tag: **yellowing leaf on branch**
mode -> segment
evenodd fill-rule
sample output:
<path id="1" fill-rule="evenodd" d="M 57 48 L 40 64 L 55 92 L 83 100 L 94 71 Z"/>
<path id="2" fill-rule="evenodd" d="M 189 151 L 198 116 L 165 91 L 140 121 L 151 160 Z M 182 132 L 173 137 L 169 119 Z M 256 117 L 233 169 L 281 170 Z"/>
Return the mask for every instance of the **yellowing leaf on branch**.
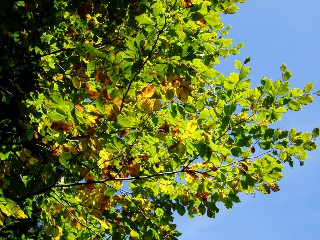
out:
<path id="1" fill-rule="evenodd" d="M 12 214 L 13 215 L 17 218 L 20 219 L 26 219 L 27 217 L 23 211 L 21 210 L 20 206 L 15 203 L 12 202 L 12 203 L 7 204 L 7 208 Z"/>
<path id="2" fill-rule="evenodd" d="M 141 106 L 141 110 L 143 113 L 147 113 L 148 114 L 152 113 L 153 109 L 153 103 L 154 103 L 153 101 L 149 99 L 145 99 L 142 103 Z"/>
<path id="3" fill-rule="evenodd" d="M 81 83 L 77 77 L 75 76 L 73 77 L 72 78 L 72 85 L 75 87 L 73 88 L 80 89 L 81 85 Z"/>
<path id="4" fill-rule="evenodd" d="M 113 101 L 113 103 L 117 105 L 118 107 L 122 107 L 121 106 L 123 99 L 117 96 Z"/>

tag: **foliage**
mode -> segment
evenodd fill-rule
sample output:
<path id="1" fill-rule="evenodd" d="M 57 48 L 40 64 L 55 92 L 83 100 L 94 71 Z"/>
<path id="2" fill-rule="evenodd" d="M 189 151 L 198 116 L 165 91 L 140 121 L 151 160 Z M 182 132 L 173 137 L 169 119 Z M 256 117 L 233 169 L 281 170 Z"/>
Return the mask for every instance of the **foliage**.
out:
<path id="1" fill-rule="evenodd" d="M 308 83 L 304 89 L 290 88 L 291 71 L 281 65 L 281 79 L 274 81 L 263 77 L 259 86 L 253 88 L 250 84 L 248 58 L 243 62 L 234 61 L 235 71 L 226 76 L 214 69 L 222 59 L 238 53 L 243 44 L 234 45 L 226 36 L 229 28 L 220 21 L 220 14 L 234 14 L 243 0 L 146 0 L 90 1 L 42 0 L 14 1 L 2 2 L 1 19 L 1 65 L 0 186 L 0 237 L 30 239 L 52 237 L 56 239 L 109 239 L 176 239 L 179 235 L 173 222 L 173 213 L 214 217 L 219 210 L 215 204 L 222 202 L 228 208 L 239 201 L 238 192 L 246 193 L 280 191 L 277 183 L 282 177 L 282 168 L 285 163 L 293 164 L 296 158 L 302 165 L 307 156 L 307 152 L 316 149 L 314 141 L 319 136 L 319 127 L 309 133 L 298 132 L 294 129 L 288 130 L 272 129 L 270 124 L 281 120 L 283 113 L 300 110 L 313 101 L 312 93 L 313 83 Z"/>

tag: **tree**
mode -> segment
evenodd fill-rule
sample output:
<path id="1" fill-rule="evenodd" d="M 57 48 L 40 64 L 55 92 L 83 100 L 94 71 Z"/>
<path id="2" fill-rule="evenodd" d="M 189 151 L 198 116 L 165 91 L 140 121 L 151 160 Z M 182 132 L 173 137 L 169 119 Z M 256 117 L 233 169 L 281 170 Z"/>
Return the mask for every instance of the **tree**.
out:
<path id="1" fill-rule="evenodd" d="M 319 136 L 319 128 L 314 128 L 311 133 L 298 132 L 294 129 L 288 130 L 274 129 L 269 125 L 280 120 L 286 111 L 297 111 L 313 101 L 313 83 L 308 83 L 304 89 L 290 89 L 289 79 L 292 71 L 281 65 L 281 79 L 274 81 L 263 77 L 260 87 L 251 88 L 249 76 L 249 59 L 234 62 L 235 71 L 226 76 L 214 69 L 221 59 L 238 54 L 242 44 L 234 46 L 232 40 L 227 38 L 228 30 L 220 20 L 220 14 L 234 14 L 238 9 L 236 3 L 245 1 L 160 0 L 96 1 L 33 0 L 29 1 L 7 1 L 1 11 L 1 92 L 1 153 L 0 237 L 33 239 L 46 237 L 80 239 L 100 238 L 121 239 L 176 239 L 179 235 L 173 223 L 173 213 L 214 217 L 219 210 L 215 205 L 221 201 L 228 208 L 241 199 L 236 195 L 240 192 L 251 194 L 257 191 L 268 194 L 272 191 L 280 191 L 277 183 L 282 177 L 281 171 L 284 164 L 289 163 L 292 167 L 295 160 L 303 164 L 308 152 L 317 148 L 314 140 Z"/>

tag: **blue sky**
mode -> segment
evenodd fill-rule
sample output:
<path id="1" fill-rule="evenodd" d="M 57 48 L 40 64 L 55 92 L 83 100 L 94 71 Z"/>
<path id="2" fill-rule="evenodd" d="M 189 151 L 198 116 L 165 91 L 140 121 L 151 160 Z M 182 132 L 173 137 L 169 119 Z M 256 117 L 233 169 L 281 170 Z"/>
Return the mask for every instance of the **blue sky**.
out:
<path id="1" fill-rule="evenodd" d="M 253 68 L 250 75 L 253 85 L 257 85 L 263 76 L 276 80 L 281 77 L 279 68 L 282 63 L 286 63 L 287 67 L 293 71 L 293 75 L 290 86 L 303 88 L 307 82 L 313 81 L 315 85 L 315 91 L 320 90 L 320 0 L 301 1 L 295 0 L 247 0 L 246 4 L 241 4 L 239 12 L 234 15 L 223 16 L 224 24 L 233 26 L 228 35 L 233 39 L 235 44 L 241 42 L 245 44 L 241 54 L 222 63 L 219 70 L 228 75 L 233 70 L 233 60 L 238 59 L 242 61 L 249 55 L 252 59 L 249 65 Z M 268 195 L 256 194 L 254 198 L 252 195 L 241 195 L 242 202 L 235 205 L 231 211 L 221 207 L 215 219 L 210 219 L 206 217 L 199 217 L 192 220 L 186 216 L 177 218 L 178 230 L 182 232 L 181 240 L 202 239 L 225 240 L 284 240 L 289 239 L 320 240 L 320 149 L 310 153 L 304 167 L 300 167 L 297 163 L 293 169 L 286 166 L 284 172 L 285 177 L 279 184 L 282 191 Z M 286 114 L 276 126 L 284 129 L 295 128 L 300 131 L 311 131 L 313 127 L 320 127 L 320 97 L 315 97 L 315 102 L 310 106 L 305 106 L 302 111 Z"/>

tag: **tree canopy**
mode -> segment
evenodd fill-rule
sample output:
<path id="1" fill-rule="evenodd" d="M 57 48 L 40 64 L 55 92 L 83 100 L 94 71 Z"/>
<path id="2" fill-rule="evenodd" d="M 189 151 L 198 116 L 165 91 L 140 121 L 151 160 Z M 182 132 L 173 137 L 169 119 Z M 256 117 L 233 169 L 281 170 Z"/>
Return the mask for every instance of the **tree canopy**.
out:
<path id="1" fill-rule="evenodd" d="M 221 14 L 234 14 L 245 0 L 119 0 L 115 1 L 95 0 L 31 0 L 21 1 L 9 0 L 3 2 L 0 12 L 0 92 L 1 96 L 0 109 L 0 237 L 19 239 L 127 239 L 177 239 L 180 235 L 173 223 L 173 214 L 214 217 L 219 211 L 216 203 L 221 202 L 228 208 L 239 202 L 238 192 L 253 194 L 256 190 L 266 194 L 280 190 L 277 183 L 281 178 L 284 164 L 304 163 L 308 151 L 315 150 L 319 131 L 316 126 L 308 132 L 299 132 L 295 129 L 275 129 L 271 126 L 289 111 L 298 111 L 313 101 L 313 96 L 320 93 L 313 90 L 313 83 L 309 82 L 303 89 L 290 88 L 291 71 L 283 64 L 276 81 L 263 77 L 259 86 L 252 87 L 250 77 L 250 58 L 234 61 L 234 71 L 227 76 L 216 70 L 215 66 L 231 55 L 237 55 L 243 46 L 228 38 L 228 28 L 220 19 Z"/>

